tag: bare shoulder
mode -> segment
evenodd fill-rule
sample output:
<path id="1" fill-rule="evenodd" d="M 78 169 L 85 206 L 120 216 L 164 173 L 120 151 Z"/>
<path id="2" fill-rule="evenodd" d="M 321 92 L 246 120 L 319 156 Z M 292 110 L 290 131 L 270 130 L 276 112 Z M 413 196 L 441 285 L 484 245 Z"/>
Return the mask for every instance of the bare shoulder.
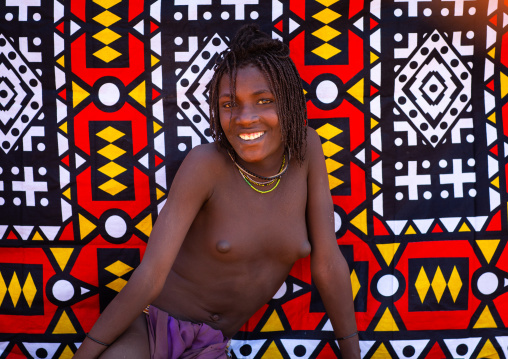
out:
<path id="1" fill-rule="evenodd" d="M 225 151 L 220 149 L 216 143 L 209 143 L 196 146 L 188 153 L 182 165 L 191 166 L 197 171 L 201 173 L 206 173 L 210 174 L 217 173 L 224 164 L 225 162 Z"/>
<path id="2" fill-rule="evenodd" d="M 323 152 L 320 138 L 316 131 L 313 128 L 309 127 L 307 129 L 307 144 L 306 148 L 305 161 L 308 163 L 312 163 L 318 160 L 323 158 Z"/>

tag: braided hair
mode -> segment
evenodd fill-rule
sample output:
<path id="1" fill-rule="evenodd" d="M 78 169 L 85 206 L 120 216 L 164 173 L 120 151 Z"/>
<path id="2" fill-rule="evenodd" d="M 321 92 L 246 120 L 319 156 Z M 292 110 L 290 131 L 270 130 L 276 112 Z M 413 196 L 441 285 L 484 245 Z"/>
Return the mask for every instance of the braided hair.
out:
<path id="1" fill-rule="evenodd" d="M 303 91 L 301 80 L 296 68 L 289 55 L 289 48 L 280 41 L 271 39 L 268 35 L 260 31 L 257 25 L 245 25 L 237 32 L 228 49 L 219 55 L 214 67 L 214 74 L 209 85 L 210 117 L 210 128 L 213 139 L 222 147 L 229 151 L 234 151 L 226 137 L 220 123 L 219 112 L 219 86 L 221 78 L 225 75 L 230 78 L 230 91 L 233 102 L 235 99 L 237 69 L 250 65 L 258 67 L 265 76 L 276 101 L 277 113 L 280 124 L 283 145 L 300 164 L 303 162 L 306 146 L 307 117 L 306 102 Z"/>

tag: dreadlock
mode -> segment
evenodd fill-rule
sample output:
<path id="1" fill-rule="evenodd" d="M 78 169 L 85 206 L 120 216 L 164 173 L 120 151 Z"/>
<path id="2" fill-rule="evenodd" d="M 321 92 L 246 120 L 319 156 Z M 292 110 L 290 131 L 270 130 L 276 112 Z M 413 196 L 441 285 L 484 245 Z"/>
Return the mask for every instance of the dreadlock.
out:
<path id="1" fill-rule="evenodd" d="M 235 100 L 236 88 L 236 78 L 238 69 L 251 64 L 259 68 L 264 74 L 275 97 L 278 117 L 281 129 L 283 145 L 300 164 L 303 162 L 306 145 L 307 115 L 305 98 L 300 77 L 294 64 L 289 56 L 289 48 L 280 41 L 271 39 L 264 33 L 260 31 L 257 25 L 244 25 L 237 33 L 231 42 L 230 47 L 219 55 L 214 66 L 214 74 L 210 82 L 209 90 L 210 112 L 210 128 L 213 139 L 222 147 L 230 151 L 234 151 L 226 137 L 220 123 L 219 112 L 219 85 L 221 78 L 225 75 L 230 78 L 230 91 L 233 101 Z"/>

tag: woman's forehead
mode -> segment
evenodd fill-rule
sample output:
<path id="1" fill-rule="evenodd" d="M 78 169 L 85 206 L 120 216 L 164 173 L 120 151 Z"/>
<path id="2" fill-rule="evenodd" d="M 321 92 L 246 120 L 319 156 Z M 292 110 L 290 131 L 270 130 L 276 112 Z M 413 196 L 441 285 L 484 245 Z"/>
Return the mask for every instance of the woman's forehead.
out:
<path id="1" fill-rule="evenodd" d="M 271 92 L 270 84 L 263 71 L 256 66 L 251 64 L 245 66 L 239 67 L 236 74 L 236 81 L 235 92 L 240 92 L 245 91 L 250 92 L 269 91 Z M 219 97 L 224 93 L 230 93 L 230 79 L 229 74 L 224 74 L 221 79 L 219 83 Z"/>

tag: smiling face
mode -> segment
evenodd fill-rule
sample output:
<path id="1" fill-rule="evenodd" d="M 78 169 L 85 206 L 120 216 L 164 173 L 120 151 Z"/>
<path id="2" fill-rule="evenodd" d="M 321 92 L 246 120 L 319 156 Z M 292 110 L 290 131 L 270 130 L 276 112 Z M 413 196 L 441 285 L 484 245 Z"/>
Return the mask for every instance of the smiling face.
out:
<path id="1" fill-rule="evenodd" d="M 219 82 L 219 114 L 221 126 L 227 139 L 237 154 L 243 162 L 260 164 L 264 162 L 269 166 L 276 164 L 280 165 L 284 149 L 282 142 L 281 129 L 277 113 L 277 104 L 268 82 L 262 71 L 254 65 L 248 65 L 237 69 L 235 101 L 232 101 L 230 87 L 230 78 L 225 74 Z"/>

